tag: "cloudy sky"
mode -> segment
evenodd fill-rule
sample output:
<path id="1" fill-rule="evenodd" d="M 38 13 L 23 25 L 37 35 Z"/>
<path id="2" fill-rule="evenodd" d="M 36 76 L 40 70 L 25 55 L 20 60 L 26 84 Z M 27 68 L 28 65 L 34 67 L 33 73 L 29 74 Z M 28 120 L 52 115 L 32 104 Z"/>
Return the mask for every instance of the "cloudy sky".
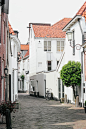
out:
<path id="1" fill-rule="evenodd" d="M 21 44 L 26 44 L 28 40 L 29 31 L 28 28 L 27 28 L 30 22 L 35 23 L 49 23 L 53 24 L 57 22 L 65 17 L 69 18 L 73 18 L 82 5 L 84 4 L 85 0 L 10 0 L 9 7 L 9 20 L 11 25 L 14 30 L 18 30 L 19 32 L 19 38 L 21 42 Z"/>

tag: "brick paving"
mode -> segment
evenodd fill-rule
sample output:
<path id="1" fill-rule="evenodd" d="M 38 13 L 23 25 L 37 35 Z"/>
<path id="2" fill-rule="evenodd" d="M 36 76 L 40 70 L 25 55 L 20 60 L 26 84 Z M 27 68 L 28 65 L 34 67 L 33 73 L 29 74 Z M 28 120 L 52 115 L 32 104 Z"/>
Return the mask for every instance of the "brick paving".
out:
<path id="1" fill-rule="evenodd" d="M 48 101 L 44 99 L 40 98 L 32 97 L 28 95 L 24 94 L 20 94 L 19 97 L 20 108 L 14 113 L 12 113 L 12 129 L 86 129 L 86 115 L 83 108 L 75 108 L 74 105 L 68 104 L 60 104 L 59 101 L 56 101 L 52 100 Z"/>

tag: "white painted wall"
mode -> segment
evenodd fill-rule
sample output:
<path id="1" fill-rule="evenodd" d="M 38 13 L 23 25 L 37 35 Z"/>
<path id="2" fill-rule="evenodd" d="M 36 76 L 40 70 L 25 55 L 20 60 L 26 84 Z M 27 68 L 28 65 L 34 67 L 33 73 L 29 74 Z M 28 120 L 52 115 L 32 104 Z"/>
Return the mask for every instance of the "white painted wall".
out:
<path id="1" fill-rule="evenodd" d="M 18 100 L 18 89 L 17 82 L 18 80 L 17 75 L 18 77 L 17 71 L 18 67 L 17 66 L 17 52 L 21 51 L 20 50 L 20 42 L 18 38 L 14 35 L 15 36 L 11 35 L 11 42 L 12 56 L 11 55 L 10 50 L 9 53 L 9 74 L 11 74 L 11 100 L 12 102 L 16 100 L 17 98 Z M 14 71 L 14 75 L 13 77 L 13 73 Z"/>
<path id="2" fill-rule="evenodd" d="M 24 58 L 22 58 L 22 59 L 18 61 L 18 77 L 20 80 L 18 83 L 18 90 L 20 91 L 24 90 L 25 91 L 29 91 L 29 74 L 26 74 L 26 71 L 29 71 L 29 56 L 28 56 Z M 24 89 L 22 88 L 22 84 L 21 75 L 24 75 L 25 79 L 24 77 Z M 21 80 L 21 85 L 20 83 Z"/>
<path id="3" fill-rule="evenodd" d="M 47 61 L 50 61 L 51 59 L 52 65 L 52 70 L 56 70 L 57 65 L 57 61 L 61 60 L 60 59 L 60 55 L 61 57 L 62 52 L 57 52 L 57 41 L 63 41 L 66 39 L 56 38 L 35 38 L 35 37 L 32 26 L 31 25 L 30 34 L 30 59 L 29 57 L 30 61 L 30 66 L 29 64 L 30 68 L 29 66 L 30 72 L 30 79 L 32 79 L 32 77 L 35 81 L 35 77 L 36 75 L 39 83 L 38 82 L 38 86 L 39 88 L 38 88 L 40 92 L 38 93 L 41 95 L 43 95 L 42 87 L 44 87 L 44 78 L 41 76 L 39 75 L 44 74 L 44 77 L 46 74 L 46 79 L 45 77 L 46 83 L 46 87 L 51 87 L 51 88 L 53 91 L 54 96 L 57 96 L 57 89 L 56 84 L 57 82 L 55 77 L 54 79 L 54 77 L 56 73 L 54 72 L 50 72 L 45 74 L 46 71 L 47 72 Z M 44 41 L 51 41 L 51 51 L 44 51 Z M 44 73 L 38 73 L 42 71 L 45 71 Z M 41 63 L 41 66 L 40 66 L 37 64 Z M 31 35 L 31 30 L 32 32 L 32 38 Z M 53 78 L 51 79 L 48 78 Z M 40 87 L 39 86 L 40 83 Z"/>
<path id="4" fill-rule="evenodd" d="M 60 70 L 63 68 L 61 67 L 68 63 L 68 61 L 71 61 L 69 60 L 74 61 L 79 61 L 81 64 L 81 51 L 83 51 L 82 47 L 81 50 L 76 50 L 76 46 L 75 49 L 75 55 L 73 55 L 73 49 L 71 46 L 70 48 L 70 44 L 67 38 L 67 35 L 66 37 L 65 44 L 65 48 L 63 54 L 64 52 L 64 57 L 62 53 L 60 60 L 60 61 L 57 68 L 57 78 L 61 77 L 60 76 Z M 74 29 L 75 33 L 75 44 L 79 44 L 82 45 L 82 35 L 78 21 L 73 25 L 72 26 L 70 29 L 72 32 Z M 71 87 L 65 87 L 65 94 L 67 94 L 67 98 L 73 102 L 73 91 Z M 85 30 L 86 27 L 85 22 L 85 18 L 82 17 L 80 21 L 82 29 Z M 81 88 L 79 88 L 80 96 L 79 97 L 79 101 L 82 102 L 82 99 L 83 93 L 81 93 Z"/>

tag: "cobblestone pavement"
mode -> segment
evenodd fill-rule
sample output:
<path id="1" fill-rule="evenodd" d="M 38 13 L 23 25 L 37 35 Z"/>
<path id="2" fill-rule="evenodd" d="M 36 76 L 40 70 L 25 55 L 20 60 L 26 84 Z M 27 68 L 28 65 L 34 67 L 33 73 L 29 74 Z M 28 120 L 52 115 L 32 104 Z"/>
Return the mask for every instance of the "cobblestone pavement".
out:
<path id="1" fill-rule="evenodd" d="M 44 99 L 40 98 L 32 97 L 28 95 L 24 94 L 25 95 L 20 94 L 19 97 L 20 108 L 14 113 L 12 113 L 12 129 L 86 129 L 86 114 L 84 113 L 84 109 L 79 109 L 81 108 L 74 110 L 76 109 L 71 108 L 71 106 L 69 103 L 68 105 L 60 104 L 59 101 L 56 101 L 52 100 L 48 101 Z"/>

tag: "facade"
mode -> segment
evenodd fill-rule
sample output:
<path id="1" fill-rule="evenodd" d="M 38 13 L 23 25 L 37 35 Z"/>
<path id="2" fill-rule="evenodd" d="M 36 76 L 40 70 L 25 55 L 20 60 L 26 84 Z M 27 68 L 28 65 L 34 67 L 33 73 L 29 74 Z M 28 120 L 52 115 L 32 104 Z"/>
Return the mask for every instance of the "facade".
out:
<path id="1" fill-rule="evenodd" d="M 8 56 L 9 68 L 8 72 L 9 76 L 9 82 L 8 80 L 9 84 L 9 100 L 13 101 L 11 102 L 18 100 L 18 59 L 17 54 L 20 50 L 20 40 L 18 38 L 18 32 L 17 31 L 13 31 L 12 27 L 11 26 L 9 22 L 9 32 L 10 34 L 8 48 Z"/>
<path id="2" fill-rule="evenodd" d="M 7 89 L 7 85 L 6 80 L 3 76 L 5 76 L 4 71 L 4 70 L 7 65 L 7 58 L 6 53 L 7 55 L 6 51 L 8 39 L 7 41 L 8 32 L 7 34 L 8 30 L 8 20 L 9 6 L 9 0 L 6 1 L 6 0 L 5 1 L 1 0 L 0 3 L 0 103 L 2 100 L 6 100 L 7 98 L 7 91 L 8 93 Z"/>
<path id="3" fill-rule="evenodd" d="M 21 92 L 25 92 L 29 91 L 29 44 L 23 45 L 22 43 L 21 46 L 21 52 L 20 57 L 18 61 L 18 91 Z M 24 75 L 24 82 L 22 81 L 21 76 Z"/>
<path id="4" fill-rule="evenodd" d="M 60 78 L 60 71 L 64 65 L 68 63 L 69 60 L 77 62 L 75 61 L 77 61 L 81 63 L 81 70 L 82 68 L 81 77 L 81 86 L 76 86 L 75 92 L 77 93 L 75 94 L 79 96 L 79 104 L 82 106 L 84 106 L 84 103 L 86 99 L 86 93 L 85 86 L 86 88 L 85 82 L 86 84 L 85 79 L 85 52 L 82 50 L 86 50 L 82 48 L 85 47 L 85 44 L 84 46 L 86 39 L 85 37 L 86 33 L 86 16 L 85 12 L 86 8 L 86 1 L 83 6 L 80 9 L 75 16 L 63 29 L 64 32 L 68 32 L 70 30 L 72 33 L 72 39 L 71 44 L 72 42 L 72 47 L 70 46 L 70 42 L 69 42 L 66 34 L 65 45 L 65 47 L 60 59 L 59 63 L 57 67 L 57 79 L 58 95 L 59 100 L 60 98 L 64 98 L 65 93 L 67 96 L 67 100 L 69 100 L 69 102 L 74 103 L 75 103 L 72 86 L 70 87 L 63 86 L 62 81 Z M 76 45 L 79 44 L 81 45 Z M 83 47 L 81 47 L 82 45 Z M 64 96 L 63 94 L 64 92 Z"/>
<path id="5" fill-rule="evenodd" d="M 30 63 L 29 67 L 30 69 L 30 75 L 29 73 L 30 79 L 30 91 L 39 92 L 39 96 L 45 97 L 46 89 L 47 88 L 51 88 L 53 93 L 54 97 L 56 97 L 56 93 L 55 89 L 56 85 L 54 81 L 55 79 L 54 80 L 53 76 L 56 76 L 56 68 L 59 62 L 61 54 L 64 49 L 65 43 L 65 32 L 62 32 L 62 28 L 72 19 L 70 18 L 64 18 L 55 24 L 51 26 L 50 24 L 32 23 L 29 24 L 30 30 L 30 59 L 29 57 Z M 53 78 L 53 82 L 52 80 Z"/>

